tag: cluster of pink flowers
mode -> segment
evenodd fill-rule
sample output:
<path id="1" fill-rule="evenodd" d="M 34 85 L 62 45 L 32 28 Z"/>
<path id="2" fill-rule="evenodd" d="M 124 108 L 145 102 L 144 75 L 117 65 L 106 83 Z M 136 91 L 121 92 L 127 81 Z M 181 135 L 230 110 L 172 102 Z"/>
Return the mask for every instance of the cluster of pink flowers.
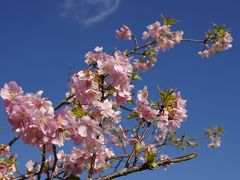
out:
<path id="1" fill-rule="evenodd" d="M 129 27 L 125 25 L 124 25 L 119 29 L 121 30 L 116 30 L 116 38 L 122 40 L 131 40 L 132 36 L 132 33 Z"/>
<path id="2" fill-rule="evenodd" d="M 88 106 L 92 106 L 94 101 L 99 101 L 101 98 L 101 93 L 99 90 L 99 86 L 97 82 L 97 75 L 89 70 L 84 70 L 86 71 L 80 71 L 72 76 L 70 86 L 70 90 L 71 94 L 75 94 L 76 98 L 80 104 L 84 106 L 84 105 L 88 107 Z"/>
<path id="3" fill-rule="evenodd" d="M 232 47 L 232 44 L 231 44 L 233 40 L 233 38 L 232 38 L 230 33 L 226 32 L 223 38 L 221 38 L 217 39 L 217 41 L 213 43 L 211 47 L 202 51 L 199 51 L 199 55 L 203 57 L 203 58 L 207 58 L 216 53 L 218 53 L 222 51 L 226 51 L 228 49 Z"/>
<path id="4" fill-rule="evenodd" d="M 110 126 L 106 127 L 105 132 L 105 133 L 109 135 L 109 138 L 110 142 L 116 146 L 127 146 L 125 145 L 129 144 L 129 139 L 126 132 L 125 133 L 125 129 L 120 125 L 118 127 L 112 126 Z"/>
<path id="5" fill-rule="evenodd" d="M 3 89 L 1 89 L 0 94 L 5 103 L 6 108 L 6 112 L 8 115 L 9 121 L 13 126 L 13 131 L 20 133 L 21 138 L 25 143 L 33 145 L 40 145 L 49 142 L 54 133 L 55 128 L 51 122 L 54 117 L 54 110 L 50 101 L 45 98 L 41 98 L 42 91 L 40 91 L 35 94 L 30 93 L 24 94 L 21 87 L 18 86 L 16 82 L 11 81 L 9 84 L 5 84 Z"/>
<path id="6" fill-rule="evenodd" d="M 143 119 L 147 121 L 151 121 L 155 119 L 156 119 L 158 112 L 157 110 L 151 108 L 147 99 L 148 97 L 148 93 L 147 88 L 146 86 L 143 90 L 139 90 L 137 96 L 137 103 L 136 101 L 137 106 L 134 111 L 138 114 L 139 118 Z"/>
<path id="7" fill-rule="evenodd" d="M 85 170 L 90 168 L 93 157 L 95 158 L 94 169 L 94 173 L 100 172 L 101 171 L 107 166 L 107 162 L 114 154 L 112 150 L 106 147 L 106 142 L 103 136 L 99 136 L 98 140 L 97 138 L 93 139 L 87 143 L 83 144 L 81 149 L 77 148 L 73 148 L 72 153 L 70 154 L 66 154 L 62 151 L 59 152 L 57 156 L 58 156 L 59 163 L 63 163 L 63 170 L 65 173 L 69 173 L 75 175 L 80 174 Z"/>
<path id="8" fill-rule="evenodd" d="M 162 135 L 166 135 L 167 132 L 175 131 L 176 129 L 180 128 L 181 123 L 187 118 L 186 102 L 187 101 L 181 98 L 180 92 L 178 92 L 173 94 L 174 98 L 166 107 L 164 107 L 157 119 L 157 125 L 161 130 Z"/>
<path id="9" fill-rule="evenodd" d="M 181 96 L 179 92 L 175 92 L 171 90 L 166 93 L 161 91 L 160 93 L 162 102 L 148 102 L 148 92 L 147 87 L 138 91 L 137 95 L 136 106 L 133 111 L 123 106 L 132 100 L 132 81 L 137 79 L 138 72 L 147 70 L 155 64 L 156 60 L 156 56 L 159 51 L 166 51 L 182 41 L 183 35 L 183 31 L 178 31 L 172 32 L 170 26 L 171 22 L 164 21 L 165 25 L 161 25 L 158 21 L 147 26 L 148 31 L 143 32 L 143 39 L 153 38 L 144 45 L 140 46 L 128 26 L 123 25 L 120 30 L 116 30 L 116 39 L 127 40 L 134 38 L 136 47 L 131 51 L 122 52 L 117 50 L 111 55 L 104 52 L 102 47 L 96 47 L 93 52 L 88 52 L 85 56 L 85 61 L 89 68 L 83 71 L 80 71 L 72 75 L 70 81 L 66 99 L 54 108 L 48 99 L 42 97 L 43 90 L 36 93 L 24 93 L 21 87 L 16 82 L 11 81 L 0 90 L 0 96 L 4 102 L 8 120 L 13 127 L 13 131 L 20 135 L 20 139 L 25 143 L 34 146 L 38 146 L 40 150 L 46 149 L 47 153 L 52 151 L 54 156 L 50 155 L 46 161 L 41 173 L 49 173 L 55 168 L 54 175 L 64 174 L 64 176 L 75 176 L 83 173 L 86 169 L 91 171 L 89 175 L 101 172 L 111 165 L 111 161 L 109 161 L 114 154 L 113 150 L 106 145 L 110 142 L 117 147 L 121 146 L 126 155 L 128 150 L 125 146 L 132 146 L 132 153 L 128 158 L 127 163 L 131 164 L 133 161 L 132 156 L 136 155 L 134 165 L 138 163 L 137 155 L 145 153 L 142 158 L 143 162 L 152 165 L 156 164 L 157 150 L 158 145 L 155 140 L 144 141 L 150 128 L 154 129 L 155 139 L 160 141 L 165 138 L 168 132 L 176 131 L 187 117 L 186 102 Z M 10 153 L 10 145 L 0 145 L 0 179 L 13 179 L 15 170 L 16 156 Z M 211 48 L 198 53 L 203 57 L 208 57 L 214 53 L 227 50 L 231 47 L 232 37 L 227 31 L 223 38 L 219 38 L 213 42 Z M 121 120 L 121 108 L 132 112 L 131 117 L 139 120 L 139 125 L 132 129 L 124 129 L 121 125 L 117 125 Z M 221 134 L 223 130 L 219 128 L 214 130 L 209 130 L 207 135 L 212 141 L 208 146 L 213 148 L 220 147 L 221 141 L 217 133 Z M 33 178 L 40 169 L 39 164 L 29 160 L 25 165 L 27 171 L 24 178 Z M 70 154 L 66 154 L 63 150 L 59 151 L 56 158 L 56 144 L 60 147 L 65 145 L 65 141 L 73 140 L 75 146 Z M 162 161 L 170 159 L 168 155 L 162 155 L 157 158 Z M 171 164 L 167 163 L 162 166 L 167 169 Z M 137 59 L 133 59 L 132 54 L 137 54 Z M 121 166 L 122 158 L 115 170 Z M 144 131 L 142 125 L 148 125 Z M 143 131 L 142 137 L 139 135 Z"/>
<path id="10" fill-rule="evenodd" d="M 156 22 L 151 24 L 147 26 L 148 32 L 147 31 L 143 32 L 143 39 L 147 39 L 149 37 L 153 38 L 156 41 L 157 45 L 155 46 L 155 50 L 158 51 L 165 51 L 171 48 L 175 45 L 181 42 L 183 34 L 183 31 L 181 31 L 171 32 L 170 27 L 166 25 L 161 25 L 160 22 L 156 21 Z"/>
<path id="11" fill-rule="evenodd" d="M 97 47 L 94 52 L 90 52 L 86 54 L 86 63 L 89 65 L 96 66 L 96 70 L 98 75 L 101 76 L 106 77 L 105 80 L 104 84 L 100 84 L 105 87 L 105 96 L 112 95 L 116 96 L 116 100 L 115 105 L 119 106 L 126 103 L 129 100 L 131 100 L 131 91 L 133 87 L 134 86 L 130 84 L 131 82 L 131 74 L 133 70 L 133 66 L 130 62 L 131 59 L 119 51 L 116 51 L 113 56 L 107 54 L 103 52 L 102 53 L 102 48 Z"/>
<path id="12" fill-rule="evenodd" d="M 138 60 L 140 59 L 135 59 L 133 63 L 133 66 L 134 70 L 139 71 L 145 71 L 149 69 L 154 66 L 155 62 L 156 64 L 156 59 L 155 57 L 151 57 L 148 59 L 142 59 Z"/>

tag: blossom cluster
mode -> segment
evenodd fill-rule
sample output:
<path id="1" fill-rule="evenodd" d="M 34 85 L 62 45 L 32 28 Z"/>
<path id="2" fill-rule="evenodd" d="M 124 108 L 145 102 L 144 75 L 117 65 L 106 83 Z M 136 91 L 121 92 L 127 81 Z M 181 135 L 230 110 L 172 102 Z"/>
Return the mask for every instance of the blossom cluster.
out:
<path id="1" fill-rule="evenodd" d="M 121 30 L 116 30 L 116 38 L 122 40 L 131 40 L 132 36 L 132 33 L 129 27 L 125 25 L 124 25 L 119 29 Z"/>
<path id="2" fill-rule="evenodd" d="M 161 23 L 157 21 L 156 22 L 151 24 L 147 26 L 148 31 L 144 31 L 143 34 L 143 39 L 147 39 L 149 37 L 153 38 L 156 42 L 155 50 L 158 52 L 159 51 L 165 51 L 171 48 L 173 48 L 173 46 L 181 42 L 183 34 L 183 31 L 180 31 L 172 32 L 169 26 L 165 25 L 161 25 Z"/>
<path id="3" fill-rule="evenodd" d="M 228 32 L 227 31 L 224 35 L 224 37 L 220 38 L 219 38 L 213 43 L 211 47 L 202 51 L 199 51 L 199 55 L 203 57 L 203 58 L 207 58 L 216 53 L 218 53 L 222 51 L 225 51 L 232 47 L 232 46 L 231 42 L 232 44 L 233 39 L 230 33 Z"/>
<path id="4" fill-rule="evenodd" d="M 112 167 L 113 163 L 109 161 L 115 154 L 115 148 L 122 147 L 125 154 L 132 147 L 132 153 L 128 157 L 127 163 L 131 163 L 135 152 L 135 162 L 132 164 L 137 164 L 139 154 L 145 153 L 141 159 L 150 166 L 154 166 L 158 151 L 156 142 L 161 143 L 163 139 L 167 140 L 167 133 L 176 131 L 187 117 L 186 102 L 179 93 L 173 90 L 165 91 L 160 91 L 161 100 L 154 102 L 149 101 L 149 96 L 147 86 L 137 92 L 136 103 L 134 104 L 133 80 L 138 79 L 138 73 L 147 70 L 155 64 L 156 60 L 156 56 L 159 51 L 166 51 L 182 41 L 183 37 L 183 31 L 171 31 L 170 26 L 174 23 L 174 19 L 165 18 L 163 26 L 158 21 L 147 26 L 148 30 L 143 33 L 143 39 L 152 38 L 145 45 L 139 46 L 135 37 L 128 26 L 124 25 L 116 32 L 117 39 L 124 40 L 134 39 L 136 46 L 132 51 L 123 51 L 115 50 L 111 55 L 104 52 L 102 47 L 96 47 L 93 52 L 88 52 L 85 56 L 85 61 L 88 66 L 87 69 L 76 72 L 70 77 L 69 88 L 66 99 L 54 108 L 51 101 L 42 97 L 43 91 L 39 91 L 36 93 L 24 93 L 22 88 L 16 82 L 11 81 L 0 90 L 0 97 L 3 99 L 8 120 L 13 127 L 13 131 L 18 134 L 21 140 L 28 145 L 37 146 L 44 153 L 52 151 L 54 156 L 51 155 L 46 161 L 44 167 L 41 167 L 42 171 L 48 175 L 50 170 L 54 170 L 53 174 L 57 176 L 62 173 L 65 175 L 75 176 L 89 170 L 90 176 L 96 173 L 100 173 L 108 167 Z M 16 156 L 10 154 L 10 145 L 0 145 L 0 179 L 10 179 L 14 177 Z M 210 48 L 198 53 L 204 57 L 208 57 L 214 53 L 227 50 L 231 47 L 232 38 L 229 33 L 224 31 L 224 36 L 219 37 L 215 40 Z M 124 124 L 119 124 L 122 120 L 121 108 L 133 113 L 132 117 L 138 121 L 138 125 L 132 129 L 125 129 Z M 214 130 L 209 130 L 207 135 L 213 141 L 208 145 L 215 148 L 220 146 L 221 141 L 218 135 L 223 131 L 218 128 Z M 30 160 L 25 165 L 27 172 L 24 178 L 30 178 L 40 171 L 40 165 Z M 66 142 L 71 140 L 74 144 L 72 151 L 68 154 L 59 149 L 58 154 L 56 154 L 56 144 L 61 148 Z M 150 128 L 152 128 L 154 137 L 148 141 L 144 141 Z M 171 158 L 168 155 L 160 155 L 158 160 L 163 161 Z M 136 106 L 132 110 L 125 106 L 130 102 Z M 115 170 L 125 161 L 123 156 Z M 163 164 L 163 168 L 168 168 L 170 164 Z M 137 54 L 136 58 L 130 56 L 133 54 Z M 109 147 L 109 143 L 116 146 Z M 141 53 L 139 49 L 144 49 Z M 145 124 L 147 128 L 143 130 Z M 144 133 L 140 137 L 140 132 Z"/>
<path id="5" fill-rule="evenodd" d="M 18 86 L 16 82 L 12 81 L 8 83 L 10 84 L 5 84 L 1 90 L 0 95 L 4 101 L 6 108 L 6 112 L 8 115 L 9 121 L 12 125 L 14 131 L 20 134 L 21 138 L 25 143 L 33 145 L 41 145 L 46 143 L 50 141 L 54 133 L 54 127 L 51 121 L 54 117 L 54 110 L 50 101 L 42 97 L 41 99 L 42 91 L 37 92 L 36 94 L 28 93 L 24 94 L 22 88 Z"/>
<path id="6" fill-rule="evenodd" d="M 137 113 L 138 117 L 143 120 L 151 122 L 153 121 L 156 122 L 157 126 L 161 132 L 160 136 L 164 136 L 169 132 L 175 131 L 179 128 L 180 128 L 182 122 L 187 118 L 186 101 L 181 97 L 180 92 L 169 91 L 167 95 L 165 92 L 165 94 L 162 98 L 162 105 L 156 109 L 156 107 L 151 106 L 147 99 L 148 97 L 148 92 L 146 87 L 142 90 L 138 91 L 136 104 L 137 106 L 134 110 L 135 113 Z"/>
<path id="7" fill-rule="evenodd" d="M 148 97 L 148 93 L 147 88 L 146 86 L 143 90 L 139 90 L 137 96 L 137 101 L 136 103 L 137 107 L 135 108 L 135 112 L 138 114 L 139 118 L 143 119 L 147 121 L 151 121 L 157 118 L 158 112 L 157 110 L 151 108 L 147 99 Z"/>
<path id="8" fill-rule="evenodd" d="M 131 100 L 131 90 L 133 89 L 133 85 L 131 85 L 131 76 L 133 69 L 133 67 L 130 61 L 131 59 L 119 51 L 114 52 L 114 56 L 106 54 L 107 53 L 102 52 L 102 48 L 97 47 L 94 52 L 88 52 L 85 57 L 86 57 L 86 61 L 85 62 L 89 65 L 95 67 L 98 78 L 99 83 L 102 88 L 101 90 L 102 92 L 104 88 L 104 96 L 107 97 L 113 95 L 115 98 L 116 96 L 114 104 L 118 106 L 125 104 L 126 104 L 127 101 Z"/>
<path id="9" fill-rule="evenodd" d="M 180 92 L 176 92 L 170 91 L 170 93 L 165 96 L 165 99 L 162 99 L 163 103 L 163 108 L 161 111 L 160 115 L 159 115 L 157 124 L 158 128 L 160 128 L 163 135 L 167 135 L 165 134 L 169 132 L 175 131 L 179 128 L 180 128 L 182 122 L 187 118 L 186 101 L 181 97 Z"/>

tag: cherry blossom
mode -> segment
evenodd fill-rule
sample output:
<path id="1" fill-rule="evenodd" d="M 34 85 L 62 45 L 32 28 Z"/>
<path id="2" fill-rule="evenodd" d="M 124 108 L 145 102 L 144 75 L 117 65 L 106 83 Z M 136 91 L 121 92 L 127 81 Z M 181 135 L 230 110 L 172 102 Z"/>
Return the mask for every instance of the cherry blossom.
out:
<path id="1" fill-rule="evenodd" d="M 125 25 L 123 25 L 120 30 L 116 30 L 116 38 L 122 40 L 126 40 L 124 39 L 128 40 L 131 40 L 132 35 L 131 31 L 129 27 Z"/>

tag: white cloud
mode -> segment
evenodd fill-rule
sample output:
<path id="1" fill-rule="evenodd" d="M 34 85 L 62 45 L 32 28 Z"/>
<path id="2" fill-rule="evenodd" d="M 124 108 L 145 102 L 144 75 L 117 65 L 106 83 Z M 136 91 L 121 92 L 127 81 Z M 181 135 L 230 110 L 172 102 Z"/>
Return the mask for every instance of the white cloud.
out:
<path id="1" fill-rule="evenodd" d="M 86 25 L 91 25 L 100 21 L 101 21 L 111 14 L 115 11 L 116 11 L 119 6 L 120 2 L 120 0 L 64 0 L 63 8 L 63 12 L 61 15 L 65 17 L 70 17 L 74 18 L 80 23 Z"/>

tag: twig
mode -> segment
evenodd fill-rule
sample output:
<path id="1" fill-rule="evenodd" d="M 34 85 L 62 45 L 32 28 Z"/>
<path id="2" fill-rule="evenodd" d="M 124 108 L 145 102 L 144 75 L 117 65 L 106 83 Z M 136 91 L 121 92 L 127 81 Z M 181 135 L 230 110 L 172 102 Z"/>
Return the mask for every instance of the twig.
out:
<path id="1" fill-rule="evenodd" d="M 123 158 L 121 158 L 116 166 L 114 170 L 114 174 L 115 173 L 123 160 Z"/>
<path id="2" fill-rule="evenodd" d="M 9 141 L 7 145 L 11 147 L 20 137 L 20 134 L 16 135 L 13 139 Z"/>
<path id="3" fill-rule="evenodd" d="M 63 106 L 64 105 L 68 104 L 69 102 L 68 101 L 76 95 L 74 94 L 71 95 L 64 100 L 62 101 L 54 107 L 54 110 L 56 110 Z"/>
<path id="4" fill-rule="evenodd" d="M 203 40 L 189 39 L 183 39 L 180 41 L 187 42 L 196 42 L 205 43 L 205 41 Z"/>
<path id="5" fill-rule="evenodd" d="M 152 123 L 153 122 L 147 122 L 147 126 L 144 131 L 138 142 L 141 143 L 141 142 L 144 138 Z M 132 159 L 134 155 L 136 150 L 136 146 L 135 145 L 129 157 L 125 166 L 127 168 L 128 168 Z"/>
<path id="6" fill-rule="evenodd" d="M 39 172 L 37 174 L 37 179 L 40 180 L 41 179 L 41 175 L 45 165 L 46 157 L 46 146 L 44 143 L 43 148 L 42 157 L 41 166 Z"/>
<path id="7" fill-rule="evenodd" d="M 137 38 L 133 33 L 132 37 L 134 41 L 135 45 L 135 49 L 138 48 L 138 42 Z"/>
<path id="8" fill-rule="evenodd" d="M 53 144 L 52 146 L 53 150 L 54 157 L 54 161 L 52 169 L 51 180 L 53 180 L 54 176 L 55 169 L 57 164 L 57 159 L 58 161 L 57 156 L 56 149 L 56 145 Z"/>
<path id="9" fill-rule="evenodd" d="M 92 176 L 94 171 L 94 166 L 96 157 L 96 153 L 94 153 L 92 157 L 91 164 L 88 175 L 88 179 L 91 179 Z"/>
<path id="10" fill-rule="evenodd" d="M 123 106 L 120 106 L 120 108 L 121 108 L 128 111 L 132 112 L 134 111 L 130 109 Z"/>

